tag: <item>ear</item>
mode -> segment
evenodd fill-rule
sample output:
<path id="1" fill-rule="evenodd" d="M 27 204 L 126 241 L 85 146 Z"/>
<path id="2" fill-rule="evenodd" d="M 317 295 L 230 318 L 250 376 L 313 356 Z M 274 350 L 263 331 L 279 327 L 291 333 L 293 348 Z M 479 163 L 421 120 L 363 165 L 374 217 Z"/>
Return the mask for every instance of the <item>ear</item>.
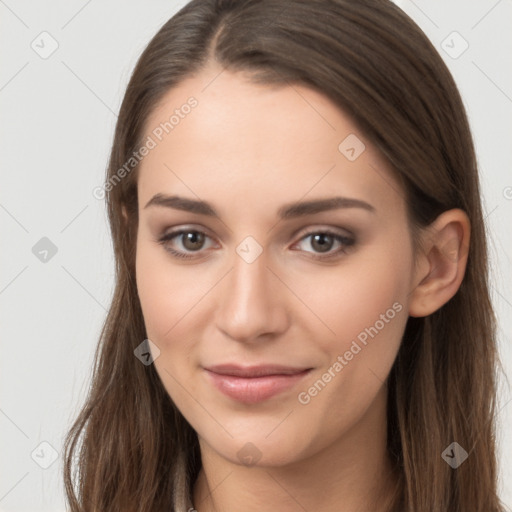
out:
<path id="1" fill-rule="evenodd" d="M 124 220 L 124 221 L 126 224 L 128 220 L 127 209 L 126 211 L 126 206 L 123 204 L 121 208 L 122 209 L 122 213 Z"/>
<path id="2" fill-rule="evenodd" d="M 453 209 L 442 213 L 422 234 L 422 247 L 417 256 L 418 258 L 409 307 L 409 315 L 415 317 L 422 317 L 427 316 L 439 309 L 453 297 L 459 288 L 465 273 L 470 241 L 470 222 L 466 213 L 460 209 Z"/>

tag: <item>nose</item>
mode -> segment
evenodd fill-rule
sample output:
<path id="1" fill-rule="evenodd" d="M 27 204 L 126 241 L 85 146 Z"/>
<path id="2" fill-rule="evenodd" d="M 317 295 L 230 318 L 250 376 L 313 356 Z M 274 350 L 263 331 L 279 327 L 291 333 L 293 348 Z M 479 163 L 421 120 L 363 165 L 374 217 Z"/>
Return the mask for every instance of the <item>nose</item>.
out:
<path id="1" fill-rule="evenodd" d="M 272 338 L 285 331 L 288 325 L 289 317 L 287 308 L 291 293 L 271 265 L 265 249 L 255 260 L 249 263 L 236 253 L 233 260 L 233 267 L 226 277 L 217 297 L 216 326 L 226 337 L 243 342 L 259 341 L 261 337 Z"/>

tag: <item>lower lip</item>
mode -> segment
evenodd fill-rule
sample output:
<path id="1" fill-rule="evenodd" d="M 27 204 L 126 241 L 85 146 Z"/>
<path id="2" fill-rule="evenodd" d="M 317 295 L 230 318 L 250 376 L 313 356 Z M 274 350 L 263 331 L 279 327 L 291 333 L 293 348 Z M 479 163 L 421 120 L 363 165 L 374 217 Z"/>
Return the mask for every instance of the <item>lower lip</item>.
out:
<path id="1" fill-rule="evenodd" d="M 312 370 L 306 370 L 297 374 L 287 375 L 271 375 L 259 377 L 246 378 L 227 375 L 221 375 L 208 370 L 205 370 L 214 385 L 224 394 L 233 399 L 246 404 L 254 404 L 268 399 L 292 387 L 306 376 Z"/>

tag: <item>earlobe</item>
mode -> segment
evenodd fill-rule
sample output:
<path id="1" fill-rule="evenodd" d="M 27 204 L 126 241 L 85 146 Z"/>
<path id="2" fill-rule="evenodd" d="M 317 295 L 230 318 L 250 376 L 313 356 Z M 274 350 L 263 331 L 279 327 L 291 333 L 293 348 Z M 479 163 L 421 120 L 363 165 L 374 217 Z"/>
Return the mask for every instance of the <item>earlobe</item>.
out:
<path id="1" fill-rule="evenodd" d="M 415 317 L 422 317 L 430 315 L 450 300 L 457 292 L 465 274 L 470 238 L 470 222 L 466 213 L 460 209 L 453 209 L 442 213 L 424 232 L 422 242 L 423 252 L 417 256 L 420 258 L 414 278 L 409 307 L 409 315 Z"/>

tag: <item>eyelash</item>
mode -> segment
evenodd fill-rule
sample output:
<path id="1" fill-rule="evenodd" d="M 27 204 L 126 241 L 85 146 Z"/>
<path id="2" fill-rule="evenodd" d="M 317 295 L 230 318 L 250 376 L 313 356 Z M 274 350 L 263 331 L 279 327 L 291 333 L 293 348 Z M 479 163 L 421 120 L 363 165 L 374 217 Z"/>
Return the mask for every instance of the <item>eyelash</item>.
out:
<path id="1" fill-rule="evenodd" d="M 336 257 L 347 252 L 347 249 L 355 244 L 355 239 L 350 237 L 344 236 L 329 229 L 322 229 L 324 230 L 310 231 L 300 238 L 299 242 L 313 235 L 319 234 L 323 234 L 331 236 L 337 241 L 341 243 L 343 247 L 332 253 L 330 253 L 326 256 L 313 255 L 313 259 L 325 261 Z M 196 257 L 195 255 L 183 253 L 170 248 L 166 243 L 181 235 L 187 233 L 198 233 L 210 238 L 205 232 L 193 229 L 181 229 L 167 233 L 156 241 L 163 246 L 166 251 L 170 253 L 174 257 L 184 259 L 191 259 Z M 201 251 L 195 251 L 198 253 Z"/>

